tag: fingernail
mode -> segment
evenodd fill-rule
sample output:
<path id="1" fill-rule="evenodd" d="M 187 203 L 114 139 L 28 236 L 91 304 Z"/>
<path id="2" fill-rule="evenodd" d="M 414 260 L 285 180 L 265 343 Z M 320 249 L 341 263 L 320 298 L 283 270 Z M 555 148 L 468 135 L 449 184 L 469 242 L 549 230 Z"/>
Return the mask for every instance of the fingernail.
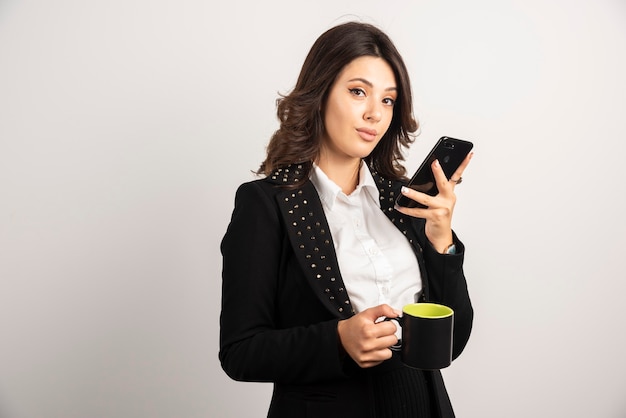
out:
<path id="1" fill-rule="evenodd" d="M 435 165 L 438 167 L 440 167 L 440 164 L 438 160 L 439 159 L 435 160 Z"/>
<path id="2" fill-rule="evenodd" d="M 403 186 L 402 185 L 401 192 L 402 194 L 406 194 L 410 191 L 409 190 L 407 187 Z"/>

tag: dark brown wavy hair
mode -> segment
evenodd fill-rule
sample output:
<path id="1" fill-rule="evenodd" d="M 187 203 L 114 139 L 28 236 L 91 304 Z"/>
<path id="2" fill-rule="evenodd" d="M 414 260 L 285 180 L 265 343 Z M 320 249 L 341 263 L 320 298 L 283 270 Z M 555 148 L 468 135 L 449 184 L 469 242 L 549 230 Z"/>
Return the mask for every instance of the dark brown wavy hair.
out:
<path id="1" fill-rule="evenodd" d="M 394 106 L 391 124 L 381 140 L 365 160 L 379 174 L 388 179 L 404 179 L 407 171 L 401 163 L 404 159 L 403 148 L 407 148 L 415 139 L 411 134 L 417 131 L 418 125 L 413 115 L 411 87 L 407 69 L 398 51 L 388 36 L 378 28 L 370 24 L 355 22 L 348 22 L 329 29 L 315 41 L 305 60 L 295 87 L 292 92 L 277 99 L 277 115 L 281 125 L 273 135 L 267 147 L 267 155 L 256 174 L 270 175 L 275 170 L 296 163 L 303 163 L 302 180 L 306 181 L 309 177 L 312 163 L 319 156 L 321 140 L 325 131 L 323 109 L 332 85 L 345 66 L 355 59 L 364 56 L 370 56 L 382 58 L 389 64 L 395 75 L 398 91 L 398 96 Z"/>

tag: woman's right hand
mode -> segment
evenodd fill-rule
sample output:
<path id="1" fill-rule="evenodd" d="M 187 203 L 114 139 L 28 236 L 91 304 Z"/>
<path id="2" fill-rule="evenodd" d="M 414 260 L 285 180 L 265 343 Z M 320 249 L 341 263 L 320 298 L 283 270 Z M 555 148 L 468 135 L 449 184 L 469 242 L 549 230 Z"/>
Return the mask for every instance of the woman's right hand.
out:
<path id="1" fill-rule="evenodd" d="M 391 321 L 376 322 L 380 317 L 395 318 L 401 314 L 388 305 L 383 304 L 365 310 L 348 319 L 339 321 L 337 328 L 340 342 L 348 355 L 362 368 L 366 368 L 375 366 L 390 358 L 393 354 L 389 347 L 399 342 L 395 334 L 397 329 L 395 324 Z"/>

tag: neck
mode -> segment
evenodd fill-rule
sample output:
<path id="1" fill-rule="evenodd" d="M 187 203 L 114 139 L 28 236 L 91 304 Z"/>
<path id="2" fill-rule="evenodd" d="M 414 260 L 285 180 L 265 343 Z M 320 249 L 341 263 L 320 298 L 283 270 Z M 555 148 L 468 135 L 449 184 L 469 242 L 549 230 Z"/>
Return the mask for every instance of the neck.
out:
<path id="1" fill-rule="evenodd" d="M 359 173 L 362 161 L 359 159 L 348 162 L 342 164 L 332 163 L 326 160 L 320 158 L 316 163 L 324 172 L 328 178 L 338 185 L 346 195 L 351 194 L 356 188 L 359 182 Z"/>

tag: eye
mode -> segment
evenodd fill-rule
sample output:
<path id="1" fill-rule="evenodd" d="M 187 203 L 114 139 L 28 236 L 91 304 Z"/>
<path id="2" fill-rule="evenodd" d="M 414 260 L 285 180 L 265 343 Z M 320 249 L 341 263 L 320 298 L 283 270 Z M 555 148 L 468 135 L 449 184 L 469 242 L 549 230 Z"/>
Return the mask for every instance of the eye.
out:
<path id="1" fill-rule="evenodd" d="M 363 89 L 359 88 L 353 88 L 349 89 L 350 93 L 354 95 L 359 97 L 363 97 L 365 96 L 365 92 Z"/>
<path id="2" fill-rule="evenodd" d="M 386 105 L 390 106 L 394 106 L 395 102 L 395 100 L 391 98 L 385 98 L 384 100 L 383 98 L 383 103 Z"/>

